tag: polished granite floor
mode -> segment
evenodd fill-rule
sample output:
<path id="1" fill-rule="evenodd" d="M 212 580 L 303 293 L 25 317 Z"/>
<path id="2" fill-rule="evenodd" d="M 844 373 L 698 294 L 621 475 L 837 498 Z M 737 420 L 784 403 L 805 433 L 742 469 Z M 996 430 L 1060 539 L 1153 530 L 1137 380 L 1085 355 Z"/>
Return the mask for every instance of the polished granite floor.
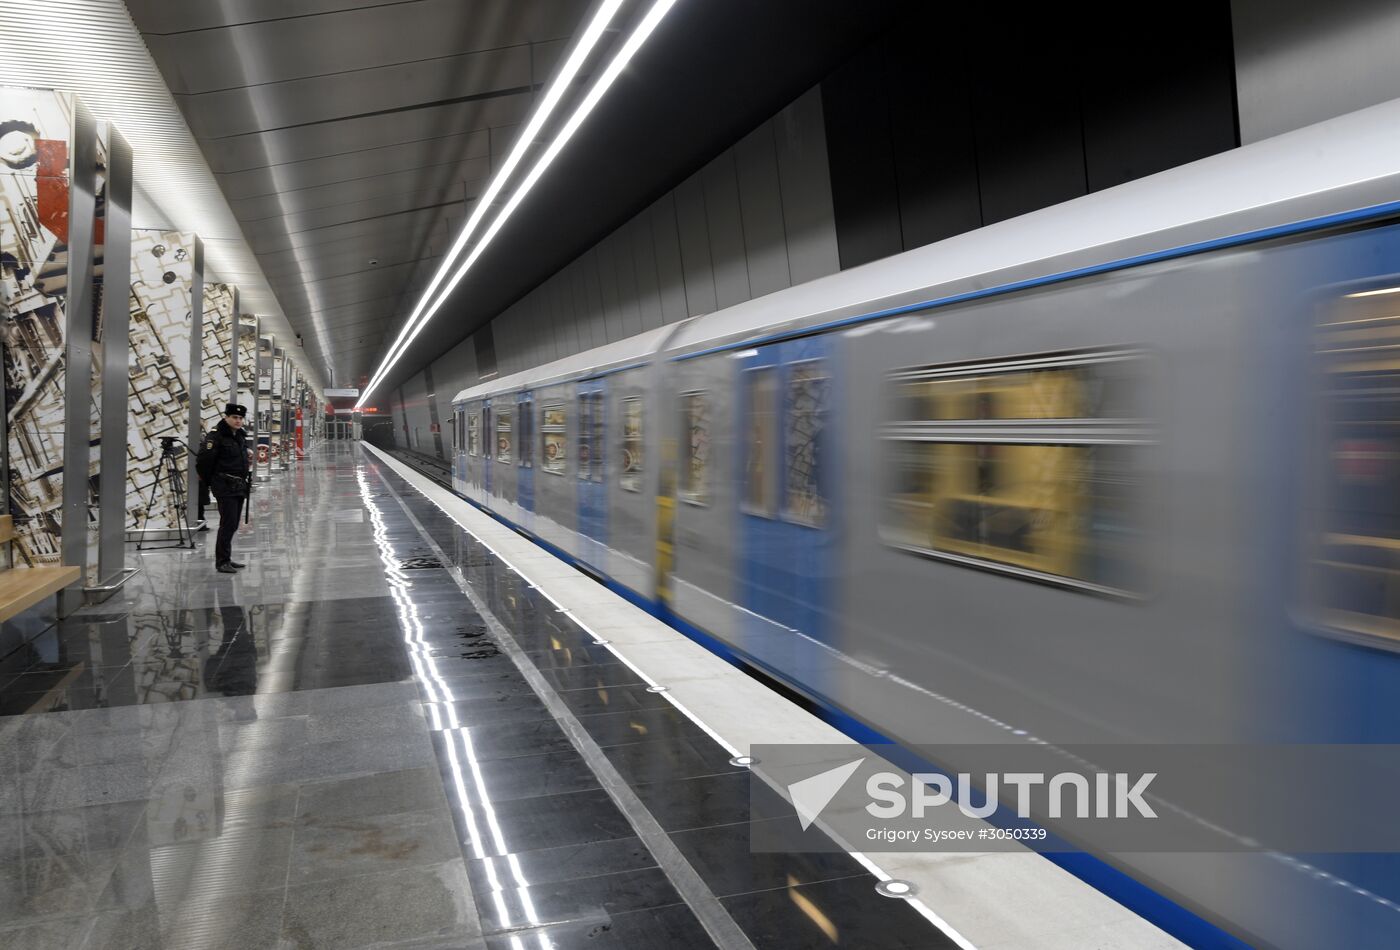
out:
<path id="1" fill-rule="evenodd" d="M 729 765 L 726 752 L 524 582 L 405 481 L 355 445 L 330 443 L 299 467 L 259 485 L 252 522 L 235 540 L 235 556 L 251 566 L 236 577 L 214 573 L 205 533 L 197 551 L 132 552 L 143 570 L 118 597 L 80 613 L 0 661 L 0 948 L 316 948 L 320 947 L 683 948 L 715 946 L 668 874 L 491 632 L 458 583 L 460 577 L 521 648 L 754 947 L 933 948 L 949 942 L 906 904 L 876 895 L 871 877 L 846 854 L 751 854 L 748 774 Z"/>

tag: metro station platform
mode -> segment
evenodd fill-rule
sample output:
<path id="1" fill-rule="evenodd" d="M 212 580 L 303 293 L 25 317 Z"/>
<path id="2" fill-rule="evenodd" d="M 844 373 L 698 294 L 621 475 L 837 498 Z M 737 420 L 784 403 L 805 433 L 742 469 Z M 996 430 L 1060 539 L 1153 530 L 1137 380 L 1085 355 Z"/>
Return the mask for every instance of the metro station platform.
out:
<path id="1" fill-rule="evenodd" d="M 649 948 L 1169 946 L 1169 938 L 1035 855 L 999 854 L 928 864 L 922 855 L 754 854 L 749 849 L 750 774 L 729 759 L 757 741 L 842 741 L 828 725 L 587 579 L 397 460 L 355 443 L 326 443 L 302 465 L 267 482 L 254 497 L 253 527 L 234 541 L 247 569 L 234 577 L 214 572 L 204 533 L 196 551 L 148 551 L 122 597 L 83 611 L 4 661 L 0 682 L 0 948 L 336 947 Z M 892 876 L 918 883 L 920 899 L 886 898 L 875 885 Z"/>

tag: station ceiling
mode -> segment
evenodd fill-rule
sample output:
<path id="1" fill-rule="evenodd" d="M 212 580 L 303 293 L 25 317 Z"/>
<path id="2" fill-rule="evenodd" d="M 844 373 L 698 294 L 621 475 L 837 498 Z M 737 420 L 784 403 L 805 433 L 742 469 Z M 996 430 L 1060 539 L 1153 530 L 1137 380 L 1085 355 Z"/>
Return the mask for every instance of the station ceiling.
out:
<path id="1" fill-rule="evenodd" d="M 258 0 L 237 5 L 127 0 L 127 6 L 292 326 L 334 373 L 334 386 L 356 385 L 374 372 L 487 183 L 593 6 L 584 0 Z M 393 384 L 455 344 L 822 77 L 887 22 L 898 2 L 854 4 L 839 0 L 681 0 L 386 381 Z M 629 0 L 633 17 L 649 4 Z"/>

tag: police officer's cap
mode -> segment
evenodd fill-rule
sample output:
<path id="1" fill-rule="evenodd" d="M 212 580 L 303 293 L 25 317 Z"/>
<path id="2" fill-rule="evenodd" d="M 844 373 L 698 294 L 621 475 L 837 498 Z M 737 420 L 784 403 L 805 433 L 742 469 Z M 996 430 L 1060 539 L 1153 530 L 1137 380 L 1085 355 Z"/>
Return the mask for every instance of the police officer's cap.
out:
<path id="1" fill-rule="evenodd" d="M 225 406 L 224 415 L 234 415 L 242 417 L 246 417 L 247 413 L 244 405 L 233 403 L 229 403 Z"/>

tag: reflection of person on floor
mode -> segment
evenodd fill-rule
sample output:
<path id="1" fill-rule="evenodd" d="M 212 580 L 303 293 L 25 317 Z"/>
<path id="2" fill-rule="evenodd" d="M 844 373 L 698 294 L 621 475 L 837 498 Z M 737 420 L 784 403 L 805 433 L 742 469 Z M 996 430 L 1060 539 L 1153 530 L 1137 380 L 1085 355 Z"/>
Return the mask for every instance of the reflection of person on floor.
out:
<path id="1" fill-rule="evenodd" d="M 206 689 L 228 696 L 251 695 L 257 690 L 257 653 L 251 630 L 246 627 L 243 607 L 233 603 L 218 603 L 206 613 L 212 623 L 212 613 L 217 608 L 222 624 L 222 639 L 218 649 L 205 663 L 204 679 Z"/>

